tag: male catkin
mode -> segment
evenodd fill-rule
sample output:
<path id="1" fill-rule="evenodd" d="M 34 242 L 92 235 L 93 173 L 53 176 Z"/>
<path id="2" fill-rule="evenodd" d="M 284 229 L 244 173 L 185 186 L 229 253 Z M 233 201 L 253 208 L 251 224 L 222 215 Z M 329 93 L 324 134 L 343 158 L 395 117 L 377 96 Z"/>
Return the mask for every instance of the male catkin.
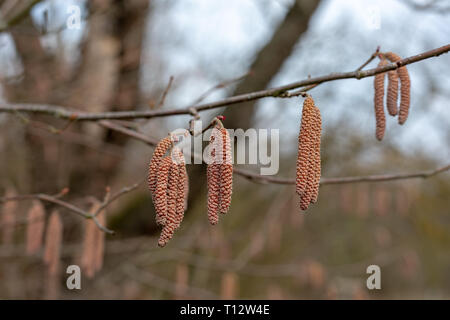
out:
<path id="1" fill-rule="evenodd" d="M 374 78 L 374 87 L 375 91 L 374 100 L 374 104 L 376 124 L 376 138 L 380 141 L 383 139 L 385 131 L 386 125 L 386 121 L 384 109 L 384 85 L 385 73 L 378 73 Z M 383 59 L 379 62 L 378 67 L 386 65 L 387 61 Z"/>
<path id="2" fill-rule="evenodd" d="M 388 71 L 388 79 L 387 100 L 387 107 L 388 113 L 392 116 L 393 116 L 397 115 L 398 111 L 397 105 L 398 95 L 399 82 L 399 78 L 398 74 L 396 70 L 392 70 Z"/>
<path id="3" fill-rule="evenodd" d="M 34 200 L 31 207 L 28 212 L 27 215 L 26 243 L 26 250 L 27 254 L 35 254 L 41 249 L 45 225 L 45 211 L 43 206 L 41 202 L 37 200 Z"/>
<path id="4" fill-rule="evenodd" d="M 173 144 L 172 139 L 168 136 L 159 141 L 155 149 L 150 162 L 149 167 L 148 183 L 149 189 L 153 196 L 156 186 L 158 169 L 161 161 L 168 150 Z"/>
<path id="5" fill-rule="evenodd" d="M 222 145 L 223 155 L 222 162 L 220 168 L 220 195 L 219 193 L 220 201 L 220 213 L 224 214 L 228 212 L 231 202 L 232 189 L 233 175 L 233 169 L 231 149 L 231 144 L 230 137 L 228 132 L 225 128 L 221 128 L 220 132 L 222 136 Z"/>
<path id="6" fill-rule="evenodd" d="M 178 221 L 176 213 L 177 193 L 177 187 L 179 175 L 179 169 L 177 164 L 169 156 L 170 162 L 170 166 L 167 185 L 167 199 L 166 214 L 165 223 L 159 239 L 158 244 L 161 247 L 165 246 L 171 239 L 177 227 L 177 221 Z"/>
<path id="7" fill-rule="evenodd" d="M 162 160 L 157 173 L 157 181 L 156 186 L 154 192 L 153 199 L 155 207 L 156 215 L 156 223 L 159 225 L 165 225 L 167 213 L 167 192 L 168 186 L 169 172 L 171 167 L 172 161 L 170 156 L 166 156 Z"/>
<path id="8" fill-rule="evenodd" d="M 58 211 L 54 210 L 51 215 L 48 222 L 45 240 L 45 244 L 44 261 L 47 265 L 49 274 L 53 275 L 57 274 L 59 270 L 61 249 L 62 244 L 63 226 Z"/>
<path id="9" fill-rule="evenodd" d="M 301 210 L 307 210 L 309 204 L 317 202 L 321 170 L 320 144 L 321 136 L 321 129 L 322 123 L 320 111 L 315 105 L 312 97 L 308 96 L 305 100 L 303 106 L 301 123 L 299 137 L 296 177 L 296 191 L 300 197 L 300 206 Z"/>
<path id="10" fill-rule="evenodd" d="M 403 66 L 397 69 L 398 76 L 400 80 L 400 86 L 401 84 L 400 93 L 401 99 L 400 104 L 398 120 L 399 124 L 404 124 L 407 119 L 409 113 L 410 103 L 410 85 L 411 87 L 409 73 L 406 66 Z M 388 52 L 383 55 L 392 62 L 396 62 L 402 59 L 396 54 L 392 52 Z"/>
<path id="11" fill-rule="evenodd" d="M 306 191 L 306 187 L 308 180 L 308 162 L 312 149 L 311 144 L 312 138 L 312 126 L 314 115 L 314 100 L 309 96 L 304 100 L 302 114 L 299 137 L 298 138 L 298 153 L 296 167 L 296 191 L 298 195 L 302 196 Z"/>
<path id="12" fill-rule="evenodd" d="M 211 134 L 210 141 L 210 155 L 212 159 L 211 163 L 207 164 L 207 191 L 208 189 L 207 202 L 208 216 L 209 222 L 213 225 L 218 224 L 218 215 L 220 207 L 220 164 L 217 163 L 216 158 L 219 151 L 217 140 L 215 135 Z"/>

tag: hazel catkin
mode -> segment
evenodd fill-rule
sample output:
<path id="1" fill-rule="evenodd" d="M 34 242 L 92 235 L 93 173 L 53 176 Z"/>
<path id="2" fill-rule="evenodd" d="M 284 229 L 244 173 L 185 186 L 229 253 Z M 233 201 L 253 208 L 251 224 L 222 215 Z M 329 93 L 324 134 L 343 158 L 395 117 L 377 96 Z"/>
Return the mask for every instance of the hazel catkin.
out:
<path id="1" fill-rule="evenodd" d="M 303 106 L 301 122 L 300 131 L 298 139 L 298 152 L 296 168 L 296 191 L 298 195 L 302 196 L 303 193 L 305 193 L 308 179 L 308 160 L 311 153 L 312 130 L 312 126 L 314 115 L 314 101 L 309 95 L 304 101 Z"/>
<path id="2" fill-rule="evenodd" d="M 232 191 L 233 173 L 233 168 L 231 150 L 231 144 L 230 137 L 228 132 L 225 128 L 221 128 L 220 132 L 222 136 L 222 147 L 223 153 L 222 162 L 220 166 L 220 190 L 219 194 L 220 200 L 220 213 L 224 214 L 228 212 L 231 202 Z"/>
<path id="3" fill-rule="evenodd" d="M 320 182 L 321 174 L 321 154 L 320 150 L 321 146 L 321 141 L 322 121 L 320 112 L 319 108 L 315 108 L 316 115 L 315 119 L 316 119 L 314 131 L 315 133 L 314 138 L 314 153 L 313 158 L 314 162 L 313 165 L 314 171 L 313 190 L 312 188 L 311 203 L 317 203 Z"/>
<path id="4" fill-rule="evenodd" d="M 392 116 L 393 116 L 397 115 L 398 111 L 397 105 L 398 95 L 399 79 L 398 74 L 396 70 L 391 70 L 389 71 L 388 72 L 388 82 L 387 97 L 386 101 L 388 113 Z"/>
<path id="5" fill-rule="evenodd" d="M 383 139 L 385 131 L 386 125 L 386 120 L 384 110 L 384 85 L 385 73 L 377 73 L 374 78 L 374 87 L 375 91 L 374 100 L 374 104 L 376 124 L 376 138 L 380 141 Z M 379 62 L 378 67 L 386 65 L 387 61 L 383 59 Z"/>
<path id="6" fill-rule="evenodd" d="M 300 206 L 301 210 L 307 210 L 310 203 L 314 203 L 317 201 L 321 172 L 320 142 L 321 136 L 321 127 L 322 123 L 321 119 L 320 110 L 316 107 L 312 98 L 309 95 L 305 100 L 303 105 L 301 125 L 300 127 L 296 177 L 296 191 L 300 197 Z"/>
<path id="7" fill-rule="evenodd" d="M 165 226 L 165 222 L 167 213 L 167 193 L 169 173 L 171 167 L 172 161 L 170 156 L 166 156 L 162 161 L 158 169 L 157 176 L 157 181 L 156 186 L 154 192 L 153 199 L 155 207 L 156 215 L 156 224 Z"/>
<path id="8" fill-rule="evenodd" d="M 148 183 L 149 189 L 153 196 L 156 187 L 158 168 L 164 156 L 173 143 L 171 138 L 168 136 L 159 141 L 155 149 L 150 162 L 149 167 Z"/>
<path id="9" fill-rule="evenodd" d="M 188 187 L 186 166 L 184 156 L 182 152 L 179 148 L 173 148 L 173 156 L 175 159 L 176 164 L 178 168 L 177 177 L 176 176 L 177 182 L 176 211 L 176 229 L 178 229 L 184 217 L 184 213 L 186 209 L 186 199 L 188 191 L 187 189 Z"/>
<path id="10" fill-rule="evenodd" d="M 399 124 L 404 124 L 407 119 L 409 113 L 410 103 L 410 80 L 409 73 L 406 66 L 402 66 L 396 70 L 400 81 L 400 97 L 401 97 L 399 110 L 398 115 L 398 120 Z M 396 54 L 392 52 L 388 52 L 383 55 L 392 62 L 396 62 L 402 59 Z"/>
<path id="11" fill-rule="evenodd" d="M 179 173 L 179 169 L 177 164 L 169 157 L 170 161 L 170 168 L 168 177 L 167 188 L 167 193 L 166 214 L 164 226 L 159 239 L 158 244 L 161 247 L 165 246 L 172 237 L 177 227 L 177 206 L 176 208 L 177 200 L 177 188 Z"/>
<path id="12" fill-rule="evenodd" d="M 34 200 L 31 207 L 27 213 L 27 218 L 26 241 L 26 250 L 27 254 L 35 254 L 41 249 L 42 245 L 43 236 L 45 225 L 45 211 L 43 206 L 41 202 L 37 200 Z"/>
<path id="13" fill-rule="evenodd" d="M 49 219 L 47 226 L 45 241 L 45 245 L 44 260 L 48 267 L 48 273 L 52 275 L 57 274 L 59 270 L 61 249 L 62 241 L 63 226 L 58 211 L 54 210 Z"/>
<path id="14" fill-rule="evenodd" d="M 213 225 L 218 224 L 218 215 L 220 208 L 220 164 L 217 163 L 217 157 L 220 150 L 217 136 L 218 135 L 214 134 L 216 129 L 214 128 L 210 138 L 210 155 L 212 159 L 211 162 L 207 166 L 207 192 L 208 190 L 207 199 L 207 211 L 209 222 Z"/>
<path id="15" fill-rule="evenodd" d="M 100 271 L 103 265 L 104 251 L 104 243 L 105 235 L 103 231 L 99 229 L 92 219 L 86 219 L 81 259 L 81 265 L 87 277 L 92 278 L 96 272 Z M 106 221 L 104 209 L 96 215 L 99 224 L 104 225 Z M 96 214 L 101 205 L 97 200 L 92 206 L 90 210 L 90 214 Z"/>

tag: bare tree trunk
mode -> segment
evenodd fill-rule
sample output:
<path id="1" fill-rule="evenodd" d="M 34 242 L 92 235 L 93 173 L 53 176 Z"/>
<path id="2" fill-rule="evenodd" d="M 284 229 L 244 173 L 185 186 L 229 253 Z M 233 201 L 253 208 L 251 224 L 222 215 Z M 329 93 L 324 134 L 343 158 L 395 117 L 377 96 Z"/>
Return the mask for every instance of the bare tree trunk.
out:
<path id="1" fill-rule="evenodd" d="M 235 95 L 264 89 L 278 72 L 282 65 L 291 54 L 294 47 L 298 42 L 301 35 L 307 30 L 309 21 L 320 1 L 318 0 L 297 0 L 287 14 L 285 18 L 274 32 L 272 37 L 262 49 L 258 53 L 250 68 L 252 74 L 239 84 L 234 93 Z M 252 101 L 247 103 L 240 108 L 230 108 L 225 113 L 227 120 L 227 127 L 246 129 L 251 126 L 254 113 L 254 108 L 255 102 Z"/>
<path id="2" fill-rule="evenodd" d="M 256 55 L 256 57 L 250 68 L 253 74 L 240 83 L 233 94 L 239 94 L 264 89 L 278 72 L 285 61 L 290 55 L 300 36 L 307 30 L 309 21 L 320 1 L 318 0 L 298 0 L 290 9 L 285 18 L 276 29 L 272 37 L 267 43 Z M 246 105 L 239 108 L 230 108 L 225 112 L 227 128 L 241 128 L 245 129 L 251 126 L 254 112 L 254 101 L 250 101 Z M 195 201 L 194 197 L 202 192 L 202 189 L 205 184 L 204 167 L 198 165 L 193 167 L 190 172 L 190 176 L 195 176 L 198 183 L 192 184 L 190 195 L 190 201 Z"/>
<path id="3" fill-rule="evenodd" d="M 82 53 L 78 67 L 69 76 L 62 70 L 66 67 L 61 59 L 48 53 L 41 47 L 39 34 L 36 30 L 33 35 L 13 32 L 13 38 L 23 66 L 23 74 L 20 81 L 3 85 L 6 99 L 12 102 L 37 102 L 67 105 L 79 109 L 88 111 L 125 110 L 135 108 L 140 98 L 139 85 L 139 73 L 141 48 L 147 14 L 148 0 L 94 0 L 89 2 L 89 32 L 83 46 Z M 27 134 L 29 145 L 29 157 L 32 157 L 30 179 L 34 184 L 29 191 L 42 191 L 55 192 L 55 182 L 61 187 L 70 185 L 72 189 L 81 190 L 86 194 L 99 195 L 104 192 L 104 188 L 114 177 L 115 170 L 119 164 L 119 158 L 106 157 L 89 149 L 48 140 L 31 134 Z M 103 129 L 87 125 L 89 135 L 92 139 L 107 140 L 114 143 L 122 144 L 126 141 L 123 136 L 117 136 L 108 132 L 106 136 Z M 28 24 L 29 29 L 34 30 L 30 17 L 20 25 Z M 53 119 L 44 119 L 48 123 L 54 125 Z M 86 126 L 76 123 L 72 126 Z M 56 126 L 62 126 L 61 122 L 57 122 Z"/>

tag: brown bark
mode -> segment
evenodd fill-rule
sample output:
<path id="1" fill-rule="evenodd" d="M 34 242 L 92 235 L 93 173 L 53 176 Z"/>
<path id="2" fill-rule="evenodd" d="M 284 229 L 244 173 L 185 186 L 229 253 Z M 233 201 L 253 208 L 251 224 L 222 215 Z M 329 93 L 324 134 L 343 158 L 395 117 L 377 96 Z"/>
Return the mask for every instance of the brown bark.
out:
<path id="1" fill-rule="evenodd" d="M 252 74 L 239 84 L 233 95 L 265 89 L 278 72 L 285 61 L 291 54 L 301 35 L 307 30 L 309 21 L 320 1 L 318 0 L 297 0 L 291 8 L 284 19 L 274 33 L 272 37 L 262 49 L 258 53 L 250 68 Z M 228 110 L 224 113 L 227 119 L 226 124 L 228 128 L 239 128 L 246 129 L 251 126 L 254 113 L 254 107 L 255 101 L 243 104 L 241 108 Z"/>

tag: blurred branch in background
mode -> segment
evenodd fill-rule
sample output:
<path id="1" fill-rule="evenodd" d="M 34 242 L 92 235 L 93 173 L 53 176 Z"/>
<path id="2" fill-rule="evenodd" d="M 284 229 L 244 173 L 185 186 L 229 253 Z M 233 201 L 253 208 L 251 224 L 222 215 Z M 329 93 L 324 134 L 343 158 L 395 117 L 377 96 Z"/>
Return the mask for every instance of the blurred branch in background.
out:
<path id="1" fill-rule="evenodd" d="M 7 21 L 3 21 L 6 17 L 2 15 L 0 18 L 0 32 L 4 32 L 9 30 L 12 27 L 18 24 L 23 20 L 27 18 L 32 8 L 37 4 L 44 0 L 35 0 L 21 1 L 22 3 L 18 1 L 12 1 L 8 0 L 6 3 L 2 3 L 2 8 L 6 7 L 10 10 L 7 11 L 15 11 L 13 16 L 7 19 Z M 8 14 L 8 12 L 5 13 Z"/>

